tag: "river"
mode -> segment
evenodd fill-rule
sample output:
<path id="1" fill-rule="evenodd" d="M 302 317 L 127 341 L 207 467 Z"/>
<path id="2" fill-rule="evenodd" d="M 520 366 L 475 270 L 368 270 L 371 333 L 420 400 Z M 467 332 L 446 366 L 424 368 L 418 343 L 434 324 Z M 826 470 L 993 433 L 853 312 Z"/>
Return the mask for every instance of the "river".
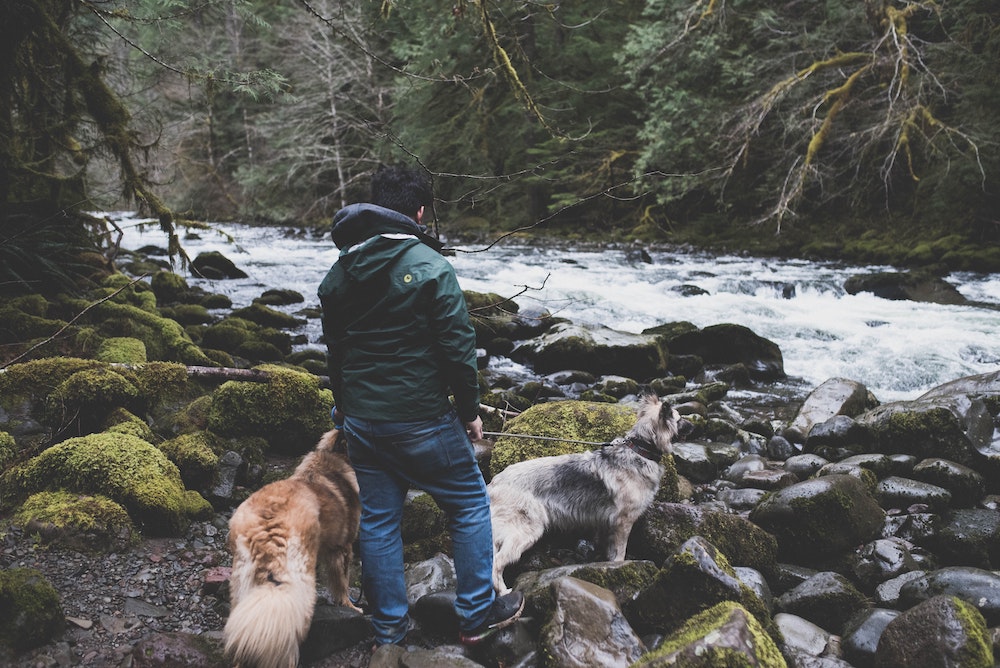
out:
<path id="1" fill-rule="evenodd" d="M 842 285 L 852 274 L 894 270 L 888 267 L 687 252 L 649 251 L 651 262 L 638 261 L 621 249 L 601 250 L 535 246 L 514 242 L 480 252 L 473 246 L 461 246 L 451 258 L 463 288 L 512 296 L 521 307 L 536 306 L 578 323 L 597 324 L 632 333 L 666 322 L 684 320 L 701 327 L 721 323 L 738 323 L 779 344 L 790 383 L 807 391 L 831 377 L 844 377 L 864 383 L 881 402 L 914 398 L 936 385 L 967 375 L 1000 369 L 1000 309 L 885 300 L 869 294 L 848 295 Z M 290 288 L 303 294 L 307 306 L 317 306 L 316 289 L 338 252 L 327 234 L 322 238 L 289 229 L 222 224 L 181 241 L 191 258 L 204 251 L 219 250 L 251 276 L 246 279 L 213 281 L 188 277 L 189 284 L 230 296 L 236 307 L 247 305 L 266 288 Z M 969 300 L 1000 306 L 1000 275 L 958 272 L 945 277 Z M 165 246 L 165 238 L 156 225 L 122 212 L 109 214 L 125 231 L 122 248 L 136 249 L 146 245 Z M 319 321 L 312 318 L 302 331 L 309 347 L 321 347 Z M 695 286 L 704 292 L 688 296 L 684 286 Z M 294 313 L 305 306 L 300 304 L 282 309 Z"/>

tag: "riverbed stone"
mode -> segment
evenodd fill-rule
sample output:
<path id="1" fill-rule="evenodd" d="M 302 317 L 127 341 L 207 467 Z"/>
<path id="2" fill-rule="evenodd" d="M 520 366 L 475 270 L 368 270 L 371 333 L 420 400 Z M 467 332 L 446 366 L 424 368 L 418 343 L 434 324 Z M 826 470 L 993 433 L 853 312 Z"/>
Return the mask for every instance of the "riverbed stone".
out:
<path id="1" fill-rule="evenodd" d="M 754 380 L 777 380 L 785 377 L 782 354 L 777 344 L 755 333 L 745 326 L 729 323 L 721 323 L 693 331 L 689 331 L 668 339 L 667 344 L 672 353 L 680 355 L 695 355 L 701 358 L 705 364 L 744 364 Z"/>
<path id="2" fill-rule="evenodd" d="M 703 444 L 682 442 L 673 444 L 672 451 L 673 458 L 679 474 L 696 483 L 705 483 L 717 478 L 718 470 L 707 449 Z"/>
<path id="3" fill-rule="evenodd" d="M 864 591 L 871 592 L 880 584 L 901 574 L 919 569 L 919 565 L 912 555 L 911 551 L 913 545 L 899 538 L 881 538 L 865 544 L 858 549 L 852 567 L 856 582 L 860 584 Z"/>
<path id="4" fill-rule="evenodd" d="M 1000 624 L 1000 575 L 992 571 L 973 567 L 963 567 L 953 566 L 943 568 L 927 573 L 904 584 L 900 590 L 900 602 L 902 606 L 910 607 L 938 595 L 948 595 L 955 596 L 974 605 L 990 625 Z"/>
<path id="5" fill-rule="evenodd" d="M 952 506 L 969 507 L 976 505 L 985 494 L 985 482 L 982 475 L 972 468 L 942 458 L 929 458 L 921 461 L 913 467 L 911 475 L 916 480 L 935 485 L 947 489 L 952 495 Z"/>
<path id="6" fill-rule="evenodd" d="M 780 558 L 793 561 L 827 557 L 873 539 L 877 536 L 883 524 L 884 514 L 869 489 L 857 479 L 847 475 L 830 475 L 797 483 L 766 496 L 750 514 L 749 520 L 777 537 Z"/>
<path id="7" fill-rule="evenodd" d="M 758 454 L 749 454 L 742 457 L 726 469 L 723 473 L 723 478 L 740 486 L 745 475 L 751 472 L 764 470 L 768 467 L 768 463 L 767 459 Z"/>
<path id="8" fill-rule="evenodd" d="M 770 613 L 764 601 L 737 577 L 728 559 L 712 544 L 700 536 L 695 536 L 683 544 L 665 563 L 652 584 L 624 606 L 626 616 L 636 631 L 670 633 L 681 627 L 688 618 L 723 601 L 735 601 L 747 608 L 770 633 L 776 633 Z"/>
<path id="9" fill-rule="evenodd" d="M 823 571 L 783 594 L 776 601 L 776 607 L 779 611 L 800 616 L 833 633 L 840 634 L 847 620 L 859 610 L 869 606 L 865 595 L 860 591 L 846 578 L 838 573 Z"/>
<path id="10" fill-rule="evenodd" d="M 786 652 L 813 657 L 818 657 L 835 650 L 836 644 L 834 634 L 814 623 L 800 616 L 785 612 L 779 612 L 773 617 L 784 641 L 783 648 Z"/>
<path id="11" fill-rule="evenodd" d="M 509 353 L 512 360 L 530 365 L 536 371 L 543 374 L 565 369 L 581 369 L 597 375 L 616 374 L 642 381 L 664 374 L 667 370 L 665 353 L 654 337 L 624 332 L 601 326 L 586 326 L 567 323 L 559 323 L 540 336 L 521 342 Z"/>
<path id="12" fill-rule="evenodd" d="M 899 476 L 891 476 L 879 482 L 875 492 L 882 508 L 906 508 L 915 504 L 922 504 L 936 511 L 946 510 L 950 504 L 952 496 L 950 492 L 942 487 Z"/>
<path id="13" fill-rule="evenodd" d="M 634 525 L 628 549 L 635 559 L 648 559 L 658 564 L 665 563 L 687 540 L 699 535 L 723 553 L 730 564 L 753 568 L 769 576 L 774 573 L 777 550 L 777 543 L 772 535 L 743 517 L 712 508 L 679 503 L 654 502 L 649 509 Z"/>
<path id="14" fill-rule="evenodd" d="M 866 386 L 859 382 L 843 378 L 830 378 L 812 390 L 803 402 L 795 417 L 783 433 L 784 437 L 795 443 L 803 443 L 814 425 L 825 421 L 837 415 L 844 415 L 854 417 L 878 405 L 878 401 L 871 395 Z"/>
<path id="15" fill-rule="evenodd" d="M 982 508 L 964 508 L 951 510 L 942 514 L 939 528 L 927 542 L 928 546 L 940 560 L 941 564 L 951 566 L 973 566 L 986 569 L 1000 569 L 1000 514 L 997 510 Z"/>
<path id="16" fill-rule="evenodd" d="M 915 571 L 907 572 L 883 582 L 876 587 L 874 597 L 874 602 L 878 606 L 895 609 L 905 607 L 900 603 L 901 589 L 907 583 L 920 578 L 926 575 L 928 571 L 922 570 Z"/>
<path id="17" fill-rule="evenodd" d="M 234 262 L 218 251 L 200 252 L 191 263 L 190 268 L 192 276 L 213 279 L 233 279 L 248 278 L 246 272 L 238 268 Z"/>
<path id="18" fill-rule="evenodd" d="M 621 562 L 598 562 L 583 564 L 574 564 L 548 569 L 525 572 L 517 577 L 514 588 L 525 595 L 527 613 L 541 619 L 548 618 L 552 613 L 554 605 L 552 583 L 559 578 L 569 577 L 594 584 L 613 593 L 617 601 L 622 602 L 631 600 L 652 583 L 660 569 L 654 562 L 645 560 L 628 560 Z"/>
<path id="19" fill-rule="evenodd" d="M 993 648 L 985 620 L 975 607 L 954 596 L 940 595 L 931 598 L 905 611 L 887 624 L 881 635 L 874 657 L 875 668 L 894 668 L 898 666 L 913 668 L 992 668 L 994 664 Z"/>
<path id="20" fill-rule="evenodd" d="M 964 304 L 968 301 L 957 288 L 940 277 L 926 270 L 921 271 L 893 272 L 876 272 L 868 274 L 857 274 L 850 277 L 844 282 L 844 288 L 849 294 L 854 295 L 864 291 L 881 298 L 891 300 L 905 300 L 943 304 Z"/>
<path id="21" fill-rule="evenodd" d="M 554 609 L 552 615 L 544 624 L 540 632 L 539 643 L 542 652 L 553 665 L 569 668 L 582 668 L 593 666 L 630 665 L 645 653 L 646 647 L 625 619 L 613 594 L 609 591 L 588 582 L 570 577 L 561 577 L 552 582 Z"/>
<path id="22" fill-rule="evenodd" d="M 665 640 L 661 646 L 632 664 L 631 668 L 658 668 L 672 666 L 687 668 L 715 668 L 719 666 L 756 666 L 760 668 L 785 668 L 787 664 L 778 647 L 759 622 L 746 608 L 732 601 L 724 601 L 690 619 L 679 629 Z"/>
<path id="23" fill-rule="evenodd" d="M 919 458 L 944 458 L 967 466 L 972 464 L 977 454 L 990 454 L 994 429 L 993 418 L 982 398 L 970 399 L 966 394 L 913 401 L 901 401 L 884 404 L 859 416 L 856 421 L 869 427 L 874 435 L 876 451 L 888 454 L 900 453 L 912 455 Z"/>
<path id="24" fill-rule="evenodd" d="M 783 468 L 792 473 L 801 481 L 805 480 L 811 477 L 830 462 L 824 458 L 814 454 L 801 454 L 791 456 L 784 461 Z"/>
<path id="25" fill-rule="evenodd" d="M 19 651 L 39 646 L 49 641 L 63 629 L 65 622 L 58 592 L 40 571 L 29 568 L 0 569 L 0 644 Z"/>
<path id="26" fill-rule="evenodd" d="M 836 415 L 822 422 L 813 425 L 806 438 L 803 448 L 803 453 L 814 453 L 833 460 L 831 453 L 841 452 L 866 453 L 872 449 L 873 437 L 869 429 L 864 425 L 858 423 L 851 417 L 844 415 Z"/>
<path id="27" fill-rule="evenodd" d="M 868 668 L 873 665 L 878 644 L 882 634 L 888 624 L 901 614 L 898 610 L 882 608 L 872 608 L 861 611 L 849 620 L 845 627 L 842 637 L 841 648 L 844 658 L 858 668 Z"/>

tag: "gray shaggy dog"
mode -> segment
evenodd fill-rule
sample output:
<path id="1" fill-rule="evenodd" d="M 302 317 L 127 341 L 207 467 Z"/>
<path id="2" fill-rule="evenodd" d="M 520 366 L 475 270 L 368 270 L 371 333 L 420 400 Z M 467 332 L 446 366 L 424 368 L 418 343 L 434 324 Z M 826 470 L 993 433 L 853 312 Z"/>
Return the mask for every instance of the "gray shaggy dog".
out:
<path id="1" fill-rule="evenodd" d="M 588 452 L 538 458 L 511 465 L 494 477 L 488 486 L 494 542 L 493 587 L 502 594 L 510 591 L 503 579 L 504 569 L 513 564 L 549 530 L 584 534 L 596 539 L 597 553 L 610 561 L 624 561 L 628 539 L 633 525 L 655 498 L 664 470 L 660 462 L 662 455 L 670 452 L 673 438 L 691 433 L 692 424 L 681 418 L 673 407 L 651 394 L 642 398 L 635 424 L 626 436 L 614 440 L 610 445 Z"/>

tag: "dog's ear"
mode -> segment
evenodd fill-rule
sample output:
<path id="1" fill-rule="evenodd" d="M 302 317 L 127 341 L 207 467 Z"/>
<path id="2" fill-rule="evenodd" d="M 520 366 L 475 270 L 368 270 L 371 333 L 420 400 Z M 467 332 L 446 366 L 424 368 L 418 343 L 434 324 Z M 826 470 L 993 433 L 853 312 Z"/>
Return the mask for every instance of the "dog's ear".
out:
<path id="1" fill-rule="evenodd" d="M 659 418 L 662 422 L 666 423 L 674 419 L 674 410 L 672 404 L 666 401 L 662 401 L 660 407 Z"/>

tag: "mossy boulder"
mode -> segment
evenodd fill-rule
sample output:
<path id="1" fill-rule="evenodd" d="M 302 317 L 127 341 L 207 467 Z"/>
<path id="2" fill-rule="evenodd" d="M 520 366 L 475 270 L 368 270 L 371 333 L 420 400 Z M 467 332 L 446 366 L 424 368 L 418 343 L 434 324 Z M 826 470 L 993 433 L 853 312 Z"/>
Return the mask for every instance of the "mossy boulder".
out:
<path id="1" fill-rule="evenodd" d="M 706 364 L 744 364 L 748 370 L 751 378 L 758 380 L 771 381 L 785 377 L 782 354 L 777 344 L 755 333 L 745 326 L 728 323 L 723 323 L 704 328 L 700 330 L 688 331 L 665 339 L 671 354 L 678 355 L 697 356 Z"/>
<path id="2" fill-rule="evenodd" d="M 166 271 L 161 271 L 153 274 L 150 281 L 151 288 L 156 297 L 159 304 L 164 305 L 181 301 L 183 297 L 190 289 L 185 278 L 175 273 Z"/>
<path id="3" fill-rule="evenodd" d="M 619 602 L 631 600 L 652 584 L 659 570 L 658 566 L 651 561 L 628 560 L 620 562 L 603 562 L 569 565 L 553 568 L 526 572 L 517 577 L 515 588 L 525 594 L 528 613 L 538 619 L 544 619 L 550 616 L 555 605 L 551 584 L 557 579 L 568 576 L 591 583 L 611 591 Z"/>
<path id="4" fill-rule="evenodd" d="M 100 368 L 102 363 L 91 360 L 55 357 L 36 360 L 10 366 L 0 376 L 0 428 L 10 433 L 22 448 L 33 448 L 51 440 L 52 430 L 43 423 L 45 400 L 49 393 L 72 375 L 82 370 Z"/>
<path id="5" fill-rule="evenodd" d="M 856 421 L 870 429 L 875 439 L 875 447 L 880 453 L 913 455 L 919 459 L 940 458 L 971 466 L 980 454 L 991 456 L 996 455 L 992 443 L 994 427 L 992 415 L 986 402 L 980 398 L 971 398 L 963 393 L 909 401 L 901 401 L 884 404 L 859 416 Z"/>
<path id="6" fill-rule="evenodd" d="M 129 434 L 137 437 L 149 442 L 155 442 L 156 437 L 149 425 L 134 414 L 123 408 L 119 408 L 112 410 L 104 423 L 102 431 Z"/>
<path id="7" fill-rule="evenodd" d="M 113 409 L 121 407 L 134 412 L 141 411 L 141 400 L 138 388 L 122 375 L 106 367 L 78 371 L 65 380 L 52 390 L 45 403 L 44 414 L 46 424 L 60 430 L 72 424 L 76 433 L 90 433 L 97 430 Z"/>
<path id="8" fill-rule="evenodd" d="M 0 471 L 4 470 L 15 458 L 18 452 L 16 441 L 10 433 L 4 431 L 0 431 Z"/>
<path id="9" fill-rule="evenodd" d="M 139 339 L 132 337 L 110 337 L 103 340 L 99 346 L 95 355 L 96 360 L 109 363 L 141 364 L 147 362 L 147 354 L 145 344 Z"/>
<path id="10" fill-rule="evenodd" d="M 661 376 L 666 372 L 668 356 L 655 337 L 618 331 L 610 328 L 597 326 L 588 327 L 567 323 L 561 323 L 552 327 L 543 335 L 524 341 L 509 354 L 512 360 L 530 365 L 537 372 L 545 374 L 568 369 L 579 369 L 598 375 L 617 374 L 643 381 L 656 376 Z"/>
<path id="11" fill-rule="evenodd" d="M 271 379 L 267 382 L 227 381 L 214 392 L 208 418 L 209 429 L 217 434 L 225 437 L 258 436 L 265 438 L 273 450 L 285 454 L 300 455 L 311 449 L 323 433 L 332 427 L 330 412 L 334 404 L 331 391 L 319 388 L 319 379 L 314 376 L 274 366 L 265 365 L 258 368 L 267 372 Z"/>
<path id="12" fill-rule="evenodd" d="M 306 320 L 269 307 L 256 301 L 249 306 L 233 311 L 232 316 L 253 322 L 263 327 L 284 328 L 294 328 L 306 323 Z"/>
<path id="13" fill-rule="evenodd" d="M 119 551 L 127 548 L 137 535 L 128 512 L 119 504 L 101 495 L 83 495 L 60 490 L 40 492 L 32 495 L 13 513 L 13 522 L 23 527 L 26 533 L 37 534 L 44 543 L 65 547 L 83 552 L 96 552 Z"/>
<path id="14" fill-rule="evenodd" d="M 635 423 L 637 413 L 634 406 L 581 401 L 561 401 L 538 404 L 530 407 L 507 423 L 504 433 L 546 437 L 550 439 L 564 438 L 568 441 L 546 440 L 508 436 L 497 437 L 490 463 L 490 474 L 494 476 L 511 464 L 535 458 L 590 450 L 596 446 L 572 441 L 585 441 L 589 443 L 604 443 L 626 434 Z"/>
<path id="15" fill-rule="evenodd" d="M 85 317 L 104 337 L 134 337 L 144 342 L 149 359 L 179 362 L 190 365 L 214 366 L 213 362 L 195 345 L 180 323 L 136 306 L 112 301 L 107 301 L 93 306 Z M 81 309 L 92 305 L 81 300 L 78 305 Z"/>
<path id="16" fill-rule="evenodd" d="M 768 532 L 739 515 L 687 504 L 655 502 L 636 523 L 631 534 L 629 548 L 633 558 L 646 559 L 661 564 L 687 541 L 695 536 L 702 536 L 716 547 L 732 565 L 750 567 L 767 576 L 775 574 L 778 548 L 776 539 Z"/>
<path id="17" fill-rule="evenodd" d="M 219 455 L 222 449 L 217 437 L 207 430 L 184 434 L 157 445 L 159 448 L 178 468 L 186 488 L 204 491 L 209 489 L 219 475 Z"/>
<path id="18" fill-rule="evenodd" d="M 670 666 L 693 668 L 785 668 L 787 664 L 778 646 L 756 618 L 745 607 L 733 601 L 724 601 L 691 618 L 682 627 L 665 639 L 657 649 L 648 653 L 632 664 L 632 668 L 664 668 Z"/>
<path id="19" fill-rule="evenodd" d="M 870 489 L 859 479 L 849 475 L 835 474 L 804 481 L 779 490 L 764 497 L 750 513 L 749 520 L 778 538 L 779 558 L 797 563 L 814 559 L 830 558 L 876 538 L 882 527 L 885 515 Z"/>
<path id="20" fill-rule="evenodd" d="M 229 279 L 248 278 L 246 272 L 239 268 L 228 258 L 218 251 L 200 252 L 190 264 L 190 270 L 193 276 L 214 279 Z"/>
<path id="21" fill-rule="evenodd" d="M 0 643 L 16 651 L 22 651 L 40 646 L 52 640 L 63 630 L 65 621 L 58 593 L 38 570 L 26 568 L 0 570 Z"/>
<path id="22" fill-rule="evenodd" d="M 739 578 L 726 557 L 713 545 L 702 537 L 696 536 L 687 541 L 665 562 L 651 585 L 624 606 L 625 614 L 634 628 L 642 633 L 671 633 L 678 629 L 691 617 L 724 601 L 736 601 L 746 608 L 774 639 L 780 638 L 780 633 L 773 621 L 767 604 L 758 594 Z"/>
<path id="23" fill-rule="evenodd" d="M 49 448 L 30 460 L 14 467 L 0 475 L 0 487 L 6 490 L 3 500 L 4 505 L 15 503 L 37 492 L 63 490 L 79 494 L 102 495 L 124 506 L 135 523 L 144 532 L 151 535 L 179 535 L 187 526 L 192 518 L 210 516 L 212 507 L 199 494 L 185 490 L 177 467 L 159 450 L 148 442 L 127 434 L 105 433 L 69 439 Z"/>

